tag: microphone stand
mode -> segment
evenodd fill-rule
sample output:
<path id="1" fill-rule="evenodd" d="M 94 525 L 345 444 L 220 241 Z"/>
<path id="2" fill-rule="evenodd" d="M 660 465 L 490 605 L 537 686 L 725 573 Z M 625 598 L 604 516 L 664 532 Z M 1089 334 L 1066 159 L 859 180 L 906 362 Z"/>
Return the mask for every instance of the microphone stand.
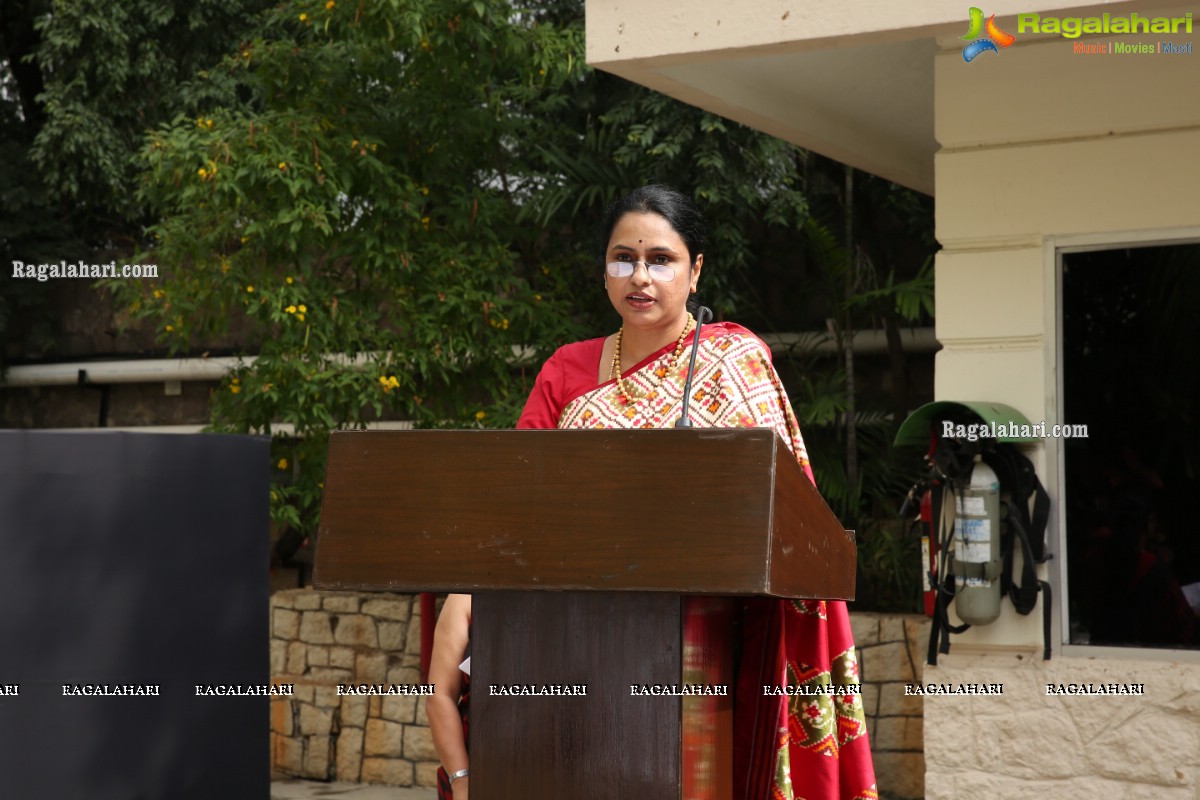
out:
<path id="1" fill-rule="evenodd" d="M 675 421 L 674 428 L 688 428 L 693 427 L 689 417 L 689 411 L 690 397 L 700 340 L 701 327 L 706 322 L 711 320 L 713 315 L 709 308 L 702 306 L 697 310 L 696 319 L 697 323 L 693 341 L 693 347 L 683 393 L 681 416 Z"/>

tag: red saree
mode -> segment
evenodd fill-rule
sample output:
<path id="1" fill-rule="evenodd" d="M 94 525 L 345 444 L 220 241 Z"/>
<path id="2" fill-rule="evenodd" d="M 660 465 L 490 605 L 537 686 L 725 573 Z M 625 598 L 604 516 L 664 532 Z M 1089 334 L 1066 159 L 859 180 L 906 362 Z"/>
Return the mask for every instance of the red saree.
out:
<path id="1" fill-rule="evenodd" d="M 739 800 L 851 800 L 878 798 L 860 693 L 848 689 L 860 681 L 847 610 L 843 602 L 752 600 L 744 603 L 742 653 L 735 691 L 735 797 Z M 634 400 L 626 404 L 614 380 L 596 385 L 604 339 L 593 339 L 561 347 L 542 367 L 517 428 L 652 428 L 672 426 L 679 415 L 690 347 L 685 349 L 673 369 L 668 369 L 674 342 L 623 373 Z M 703 327 L 691 402 L 691 419 L 697 427 L 769 427 L 777 430 L 812 479 L 799 427 L 771 361 L 769 349 L 749 331 L 735 324 L 718 323 Z M 786 686 L 847 686 L 848 692 L 767 696 L 763 687 Z"/>

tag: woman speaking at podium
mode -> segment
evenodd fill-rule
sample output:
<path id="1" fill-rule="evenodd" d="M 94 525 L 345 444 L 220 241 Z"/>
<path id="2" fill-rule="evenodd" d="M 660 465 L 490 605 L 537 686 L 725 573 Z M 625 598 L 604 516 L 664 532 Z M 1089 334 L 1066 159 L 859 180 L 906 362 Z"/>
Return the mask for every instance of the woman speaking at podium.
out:
<path id="1" fill-rule="evenodd" d="M 613 204 L 606 222 L 603 285 L 622 322 L 616 334 L 563 346 L 542 366 L 517 428 L 670 428 L 680 416 L 690 350 L 695 345 L 696 309 L 688 309 L 704 266 L 705 223 L 690 199 L 670 188 L 653 184 L 633 191 Z M 744 602 L 740 666 L 735 693 L 735 732 L 734 797 L 743 800 L 790 798 L 841 800 L 877 797 L 863 709 L 859 693 L 764 696 L 762 686 L 786 686 L 790 683 L 858 685 L 858 669 L 846 607 L 842 601 L 798 601 L 755 598 Z M 764 427 L 776 430 L 812 480 L 800 429 L 765 345 L 749 331 L 735 324 L 718 323 L 702 327 L 692 387 L 689 417 L 696 427 Z M 440 660 L 449 666 L 460 660 L 465 636 L 444 637 L 452 650 Z M 463 629 L 466 623 L 447 620 L 447 628 Z M 438 663 L 442 620 L 433 660 Z"/>
<path id="2" fill-rule="evenodd" d="M 518 428 L 657 428 L 673 426 L 681 411 L 683 390 L 696 322 L 687 304 L 702 277 L 705 225 L 701 214 L 685 196 L 667 187 L 651 185 L 635 190 L 614 203 L 606 222 L 604 287 L 623 324 L 614 335 L 563 346 L 544 364 L 518 423 Z M 773 797 L 840 800 L 877 796 L 862 704 L 859 694 L 764 697 L 762 686 L 787 684 L 789 674 L 808 682 L 826 673 L 831 684 L 858 684 L 859 678 L 848 616 L 844 602 L 765 600 L 747 603 L 735 715 L 737 754 L 735 797 L 762 800 Z M 776 430 L 812 479 L 800 429 L 770 358 L 770 350 L 748 330 L 726 322 L 702 327 L 688 415 L 696 427 L 768 427 Z"/>

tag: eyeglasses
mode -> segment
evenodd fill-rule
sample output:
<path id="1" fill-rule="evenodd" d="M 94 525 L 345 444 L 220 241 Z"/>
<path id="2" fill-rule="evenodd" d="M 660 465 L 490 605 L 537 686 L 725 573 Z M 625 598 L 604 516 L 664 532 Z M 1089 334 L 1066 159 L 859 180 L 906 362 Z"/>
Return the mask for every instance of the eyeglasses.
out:
<path id="1" fill-rule="evenodd" d="M 621 278 L 632 276 L 638 264 L 645 265 L 648 274 L 653 281 L 664 282 L 671 282 L 677 273 L 675 267 L 669 264 L 664 264 L 641 261 L 616 261 L 607 263 L 607 272 L 610 277 Z"/>

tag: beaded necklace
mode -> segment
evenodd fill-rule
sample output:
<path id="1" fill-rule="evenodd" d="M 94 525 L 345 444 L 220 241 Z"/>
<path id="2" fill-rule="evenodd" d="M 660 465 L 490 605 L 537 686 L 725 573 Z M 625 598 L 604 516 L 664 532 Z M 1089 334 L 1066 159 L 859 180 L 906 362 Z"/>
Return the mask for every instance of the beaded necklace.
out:
<path id="1" fill-rule="evenodd" d="M 615 377 L 618 388 L 625 404 L 631 404 L 641 397 L 634 398 L 631 394 L 622 375 L 621 362 L 621 344 L 623 336 L 623 324 L 617 335 L 613 358 L 610 368 L 610 376 Z M 689 312 L 687 321 L 678 339 L 673 353 L 665 369 L 655 370 L 655 377 L 647 394 L 658 388 L 664 378 L 675 366 L 683 350 L 685 337 L 694 325 L 694 317 Z"/>

